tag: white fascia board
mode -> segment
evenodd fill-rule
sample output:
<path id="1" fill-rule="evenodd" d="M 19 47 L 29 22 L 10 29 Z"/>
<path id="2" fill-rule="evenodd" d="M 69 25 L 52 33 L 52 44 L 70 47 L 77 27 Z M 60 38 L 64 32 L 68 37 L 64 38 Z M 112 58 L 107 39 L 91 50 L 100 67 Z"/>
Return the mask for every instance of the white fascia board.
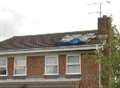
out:
<path id="1" fill-rule="evenodd" d="M 21 83 L 25 82 L 23 83 L 32 82 L 42 82 L 40 83 L 45 82 L 67 82 L 80 81 L 82 79 L 80 78 L 74 78 L 68 79 L 64 78 L 54 79 L 41 79 L 43 78 L 39 79 L 33 78 L 32 79 L 20 80 L 15 80 L 11 79 L 5 80 L 0 80 L 0 84 L 3 83 L 16 83 L 17 82 Z"/>
<path id="2" fill-rule="evenodd" d="M 24 49 L 16 50 L 12 50 L 8 51 L 10 50 L 6 51 L 0 51 L 0 55 L 6 55 L 17 54 L 21 54 L 34 53 L 38 53 L 51 52 L 64 51 L 69 51 L 82 50 L 96 50 L 104 47 L 102 46 L 104 45 L 96 44 L 92 44 L 90 45 L 86 45 L 74 46 L 66 47 L 68 46 L 64 47 L 55 47 L 43 48 L 29 49 Z"/>

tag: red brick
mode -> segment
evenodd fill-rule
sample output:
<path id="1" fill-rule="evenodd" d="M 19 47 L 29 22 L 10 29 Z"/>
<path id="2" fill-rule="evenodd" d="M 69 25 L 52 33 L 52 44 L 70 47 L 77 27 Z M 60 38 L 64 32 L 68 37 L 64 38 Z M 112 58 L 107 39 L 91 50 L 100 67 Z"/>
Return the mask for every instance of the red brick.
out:
<path id="1" fill-rule="evenodd" d="M 27 56 L 27 73 L 28 77 L 30 75 L 42 75 L 44 72 L 44 56 Z"/>
<path id="2" fill-rule="evenodd" d="M 13 78 L 14 70 L 14 57 L 8 57 L 8 79 L 12 79 Z"/>
<path id="3" fill-rule="evenodd" d="M 82 80 L 80 81 L 81 87 L 82 88 L 89 88 L 87 87 L 92 88 L 98 88 L 98 76 L 99 72 L 98 74 L 99 70 L 99 67 L 97 66 L 99 66 L 96 62 L 97 57 L 95 56 L 97 55 L 82 55 L 81 60 L 81 66 L 82 76 Z"/>
<path id="4" fill-rule="evenodd" d="M 60 55 L 59 56 L 59 73 L 62 78 L 65 74 L 66 66 L 66 55 L 62 54 Z"/>

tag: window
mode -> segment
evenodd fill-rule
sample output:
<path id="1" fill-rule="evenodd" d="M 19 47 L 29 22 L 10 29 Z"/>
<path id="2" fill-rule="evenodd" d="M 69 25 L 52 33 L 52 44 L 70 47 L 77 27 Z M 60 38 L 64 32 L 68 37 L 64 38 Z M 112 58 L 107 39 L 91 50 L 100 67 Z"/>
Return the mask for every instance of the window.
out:
<path id="1" fill-rule="evenodd" d="M 26 75 L 26 58 L 21 56 L 17 56 L 15 59 L 15 63 L 14 74 L 16 76 L 22 76 Z"/>
<path id="2" fill-rule="evenodd" d="M 45 59 L 45 75 L 57 75 L 58 73 L 58 57 L 56 56 L 46 56 Z"/>
<path id="3" fill-rule="evenodd" d="M 1 57 L 0 58 L 0 76 L 6 76 L 7 74 L 7 58 Z"/>
<path id="4" fill-rule="evenodd" d="M 67 58 L 66 63 L 67 67 L 66 65 L 66 74 L 80 74 L 80 56 L 78 55 L 69 55 Z"/>

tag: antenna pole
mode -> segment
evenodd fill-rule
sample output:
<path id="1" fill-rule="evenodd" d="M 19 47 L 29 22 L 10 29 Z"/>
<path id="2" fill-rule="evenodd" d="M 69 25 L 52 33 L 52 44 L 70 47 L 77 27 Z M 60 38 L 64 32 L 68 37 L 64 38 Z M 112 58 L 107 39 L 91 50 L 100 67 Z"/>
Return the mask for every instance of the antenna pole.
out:
<path id="1" fill-rule="evenodd" d="M 100 12 L 100 18 L 102 15 L 102 2 L 100 2 L 100 9 L 99 14 Z"/>
<path id="2" fill-rule="evenodd" d="M 102 5 L 105 3 L 101 2 L 97 2 L 99 3 L 93 3 L 88 5 L 98 5 L 99 8 L 97 12 L 91 12 L 88 14 L 97 13 L 101 18 L 102 16 Z M 106 1 L 106 3 L 110 4 L 110 1 Z"/>

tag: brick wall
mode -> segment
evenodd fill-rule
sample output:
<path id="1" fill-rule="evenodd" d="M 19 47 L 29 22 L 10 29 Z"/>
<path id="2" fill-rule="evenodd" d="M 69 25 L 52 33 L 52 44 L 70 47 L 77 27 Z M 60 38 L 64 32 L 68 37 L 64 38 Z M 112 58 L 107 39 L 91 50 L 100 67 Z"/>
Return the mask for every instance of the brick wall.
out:
<path id="1" fill-rule="evenodd" d="M 14 70 L 14 57 L 8 57 L 8 79 L 12 79 L 13 78 Z"/>
<path id="2" fill-rule="evenodd" d="M 98 64 L 96 62 L 96 57 L 95 55 L 83 54 L 81 56 L 81 70 L 82 74 L 80 84 L 80 88 L 97 88 L 98 86 Z M 44 66 L 45 66 L 44 64 L 45 56 L 41 55 L 42 56 L 29 56 L 28 54 L 27 59 L 27 77 L 38 76 L 43 77 L 44 73 Z M 66 73 L 65 75 L 66 69 L 66 54 L 60 54 L 58 55 L 59 59 L 59 71 L 60 77 L 65 77 Z M 14 57 L 8 57 L 8 78 L 11 79 L 13 78 L 14 62 Z"/>
<path id="3" fill-rule="evenodd" d="M 43 75 L 44 73 L 44 56 L 27 56 L 27 74 L 28 76 L 37 75 Z"/>
<path id="4" fill-rule="evenodd" d="M 98 88 L 98 81 L 99 79 L 98 78 L 99 71 L 98 67 L 99 69 L 98 64 L 96 61 L 97 58 L 96 55 L 90 55 L 86 54 L 88 55 L 83 54 L 81 60 L 81 66 L 82 70 L 81 68 L 82 74 L 82 80 L 80 82 L 80 88 Z"/>
<path id="5" fill-rule="evenodd" d="M 98 35 L 97 35 L 99 39 L 97 39 L 101 41 L 102 40 L 106 40 L 106 42 L 107 42 L 105 47 L 104 48 L 104 54 L 107 55 L 111 55 L 111 46 L 112 32 L 112 27 L 110 26 L 112 26 L 111 22 L 111 18 L 106 16 L 105 16 L 98 18 Z M 101 34 L 101 38 L 100 36 Z"/>
<path id="6" fill-rule="evenodd" d="M 61 77 L 64 77 L 66 69 L 66 55 L 64 54 L 60 55 L 59 56 L 59 73 Z"/>

